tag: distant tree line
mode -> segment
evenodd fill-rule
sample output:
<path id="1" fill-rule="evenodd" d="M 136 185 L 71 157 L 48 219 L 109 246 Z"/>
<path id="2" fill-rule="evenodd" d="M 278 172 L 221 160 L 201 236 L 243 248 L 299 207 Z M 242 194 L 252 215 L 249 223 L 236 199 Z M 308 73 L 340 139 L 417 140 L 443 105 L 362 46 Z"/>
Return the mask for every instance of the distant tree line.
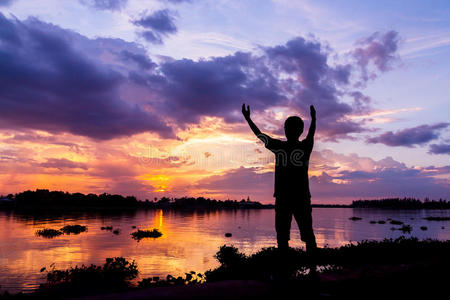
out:
<path id="1" fill-rule="evenodd" d="M 264 205 L 258 202 L 250 201 L 249 197 L 240 201 L 234 200 L 227 200 L 223 201 L 219 200 L 201 197 L 189 197 L 173 198 L 163 197 L 159 199 L 140 201 L 133 196 L 127 196 L 125 197 L 121 195 L 104 193 L 99 195 L 95 194 L 72 193 L 60 191 L 50 191 L 46 189 L 37 189 L 34 191 L 28 190 L 14 195 L 10 194 L 5 197 L 0 197 L 0 208 L 31 208 L 35 209 L 84 208 L 108 209 L 125 208 L 129 209 L 146 208 L 171 208 L 175 209 L 188 208 L 194 208 L 217 209 L 222 208 L 227 209 L 250 208 L 272 208 L 272 205 Z"/>
<path id="2" fill-rule="evenodd" d="M 250 197 L 247 197 L 247 200 L 243 199 L 239 201 L 237 200 L 225 200 L 225 201 L 201 197 L 191 197 L 171 198 L 163 197 L 158 200 L 157 198 L 150 202 L 147 199 L 146 204 L 148 206 L 158 208 L 204 208 L 211 209 L 222 208 L 227 209 L 250 208 L 258 209 L 261 208 L 273 208 L 273 205 L 265 205 L 258 202 L 250 201 Z"/>
<path id="3" fill-rule="evenodd" d="M 47 208 L 50 207 L 135 207 L 139 204 L 135 196 L 126 196 L 104 193 L 99 195 L 90 193 L 86 195 L 81 193 L 72 193 L 60 191 L 50 191 L 46 189 L 38 189 L 35 191 L 30 191 L 30 190 L 15 194 L 13 199 L 14 201 L 14 205 L 19 207 L 30 206 L 39 206 Z"/>
<path id="4" fill-rule="evenodd" d="M 424 201 L 414 198 L 387 198 L 376 200 L 361 200 L 353 201 L 351 207 L 356 208 L 375 208 L 398 209 L 450 209 L 450 203 L 446 200 L 442 199 L 436 200 L 430 200 L 429 198 L 425 198 Z"/>
<path id="5" fill-rule="evenodd" d="M 25 191 L 14 195 L 10 194 L 5 197 L 0 197 L 0 208 L 18 208 L 49 209 L 67 208 L 120 209 L 124 208 L 128 209 L 149 208 L 178 209 L 248 209 L 274 208 L 273 204 L 263 204 L 259 202 L 251 201 L 250 198 L 238 200 L 219 200 L 201 197 L 179 197 L 181 198 L 167 197 L 155 198 L 152 200 L 139 201 L 133 196 L 126 196 L 104 193 L 99 195 L 95 194 L 72 193 L 60 191 L 50 191 L 46 189 L 37 189 L 34 191 Z M 331 207 L 338 208 L 342 207 L 359 208 L 413 209 L 450 209 L 450 202 L 444 199 L 434 200 L 426 198 L 422 202 L 420 199 L 404 197 L 406 198 L 388 198 L 372 200 L 359 200 L 353 201 L 351 205 L 331 204 L 313 204 L 313 207 Z"/>

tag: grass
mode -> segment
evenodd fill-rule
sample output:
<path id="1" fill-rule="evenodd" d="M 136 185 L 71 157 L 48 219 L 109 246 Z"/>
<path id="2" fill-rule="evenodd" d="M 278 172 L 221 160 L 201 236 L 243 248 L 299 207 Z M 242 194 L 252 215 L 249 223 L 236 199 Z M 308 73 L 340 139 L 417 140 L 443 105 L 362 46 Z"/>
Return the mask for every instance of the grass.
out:
<path id="1" fill-rule="evenodd" d="M 138 229 L 137 231 L 131 233 L 133 239 L 139 240 L 138 241 L 144 238 L 157 238 L 162 236 L 162 234 L 158 229 L 146 230 L 142 230 Z"/>

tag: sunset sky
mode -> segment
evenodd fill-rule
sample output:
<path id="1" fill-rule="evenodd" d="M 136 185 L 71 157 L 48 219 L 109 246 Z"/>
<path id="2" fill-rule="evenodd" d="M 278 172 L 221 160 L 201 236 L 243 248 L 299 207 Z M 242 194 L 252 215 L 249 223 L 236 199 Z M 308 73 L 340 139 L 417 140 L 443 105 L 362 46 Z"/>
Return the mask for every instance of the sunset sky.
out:
<path id="1" fill-rule="evenodd" d="M 450 200 L 450 1 L 332 1 L 256 0 L 0 0 L 0 195 L 38 188 L 88 193 L 116 193 L 136 196 L 142 200 L 165 196 L 202 196 L 220 199 L 250 199 L 267 203 L 273 202 L 273 156 L 251 132 L 240 111 L 243 102 L 250 104 L 253 119 L 263 132 L 283 139 L 283 122 L 289 115 L 300 115 L 305 121 L 305 132 L 309 126 L 309 105 L 315 105 L 317 112 L 317 134 L 310 167 L 312 203 L 347 203 L 352 200 L 396 196 L 443 198 Z"/>

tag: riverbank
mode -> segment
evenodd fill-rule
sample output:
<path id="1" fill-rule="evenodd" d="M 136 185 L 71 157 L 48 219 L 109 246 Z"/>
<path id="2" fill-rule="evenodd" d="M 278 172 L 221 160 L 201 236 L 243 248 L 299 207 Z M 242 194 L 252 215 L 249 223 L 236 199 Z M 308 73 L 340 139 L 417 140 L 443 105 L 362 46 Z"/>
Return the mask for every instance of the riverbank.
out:
<path id="1" fill-rule="evenodd" d="M 365 296 L 369 291 L 371 296 L 384 296 L 443 295 L 446 291 L 447 276 L 450 265 L 450 241 L 422 240 L 402 237 L 394 240 L 374 241 L 366 241 L 337 248 L 320 248 L 314 260 L 318 266 L 318 276 L 312 276 L 308 274 L 311 258 L 302 249 L 292 249 L 287 253 L 280 254 L 276 248 L 265 248 L 251 255 L 245 255 L 233 246 L 222 246 L 215 256 L 221 266 L 201 274 L 186 274 L 185 278 L 175 278 L 170 276 L 166 279 L 152 278 L 142 279 L 137 287 L 130 286 L 129 281 L 136 273 L 136 266 L 121 259 L 107 262 L 103 267 L 93 266 L 68 270 L 51 270 L 48 284 L 43 285 L 39 291 L 29 295 L 17 295 L 13 298 L 31 298 L 64 299 L 68 298 L 93 299 L 204 299 L 209 298 L 220 299 L 259 298 L 264 296 L 279 297 L 283 294 L 293 293 L 298 295 L 321 296 Z"/>

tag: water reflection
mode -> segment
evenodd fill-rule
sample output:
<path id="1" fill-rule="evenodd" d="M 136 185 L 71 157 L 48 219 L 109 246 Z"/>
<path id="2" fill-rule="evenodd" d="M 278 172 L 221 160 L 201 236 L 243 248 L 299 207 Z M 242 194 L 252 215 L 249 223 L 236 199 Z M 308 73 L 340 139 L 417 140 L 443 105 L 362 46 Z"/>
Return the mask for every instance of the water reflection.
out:
<path id="1" fill-rule="evenodd" d="M 39 272 L 40 268 L 55 263 L 55 268 L 64 268 L 84 264 L 103 264 L 106 257 L 123 256 L 131 260 L 136 260 L 142 277 L 154 276 L 179 275 L 191 270 L 202 272 L 215 267 L 217 263 L 213 256 L 222 244 L 232 244 L 249 255 L 265 247 L 276 245 L 273 210 L 241 210 L 197 211 L 181 210 L 177 211 L 141 210 L 107 214 L 85 213 L 74 213 L 59 215 L 48 213 L 37 214 L 0 212 L 0 286 L 12 292 L 32 289 L 45 280 L 43 274 Z M 315 208 L 313 212 L 314 227 L 319 248 L 325 245 L 334 247 L 346 244 L 350 241 L 360 241 L 366 239 L 396 238 L 404 233 L 390 230 L 392 224 L 369 224 L 371 220 L 385 220 L 389 218 L 402 221 L 413 226 L 412 236 L 424 238 L 450 239 L 450 230 L 441 228 L 446 222 L 431 222 L 422 219 L 428 216 L 450 216 L 449 211 L 423 210 L 395 211 L 367 209 Z M 68 224 L 79 224 L 88 226 L 88 232 L 77 235 L 63 235 L 50 240 L 35 236 L 35 231 L 44 228 L 58 229 Z M 163 234 L 162 238 L 133 240 L 129 234 L 136 230 L 132 226 L 142 229 L 158 228 Z M 297 228 L 293 222 L 290 246 L 303 247 Z M 101 230 L 101 226 L 112 226 L 120 231 L 120 235 L 115 235 L 110 231 Z M 353 216 L 362 217 L 359 221 L 348 220 Z M 233 237 L 227 238 L 223 235 L 227 232 L 231 232 Z M 428 230 L 424 231 L 420 230 L 420 226 L 427 226 Z"/>

